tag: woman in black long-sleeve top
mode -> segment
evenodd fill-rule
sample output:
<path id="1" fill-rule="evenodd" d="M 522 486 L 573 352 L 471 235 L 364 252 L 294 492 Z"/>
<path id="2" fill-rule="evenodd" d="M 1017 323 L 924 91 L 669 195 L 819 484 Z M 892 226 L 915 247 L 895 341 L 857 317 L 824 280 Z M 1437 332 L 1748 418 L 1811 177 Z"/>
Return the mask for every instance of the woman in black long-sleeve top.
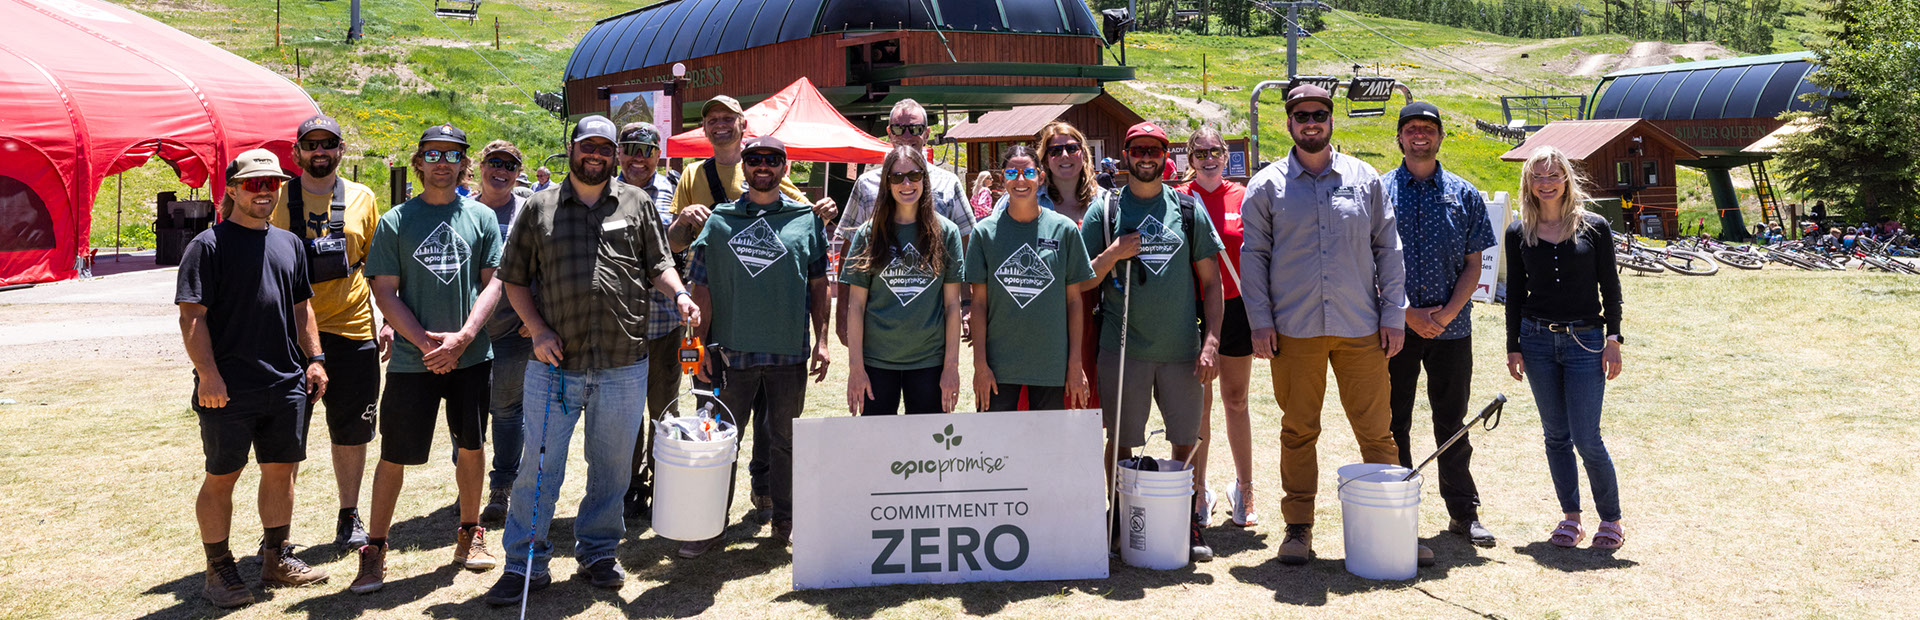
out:
<path id="1" fill-rule="evenodd" d="M 1611 232 L 1605 219 L 1586 211 L 1583 176 L 1557 148 L 1541 147 L 1522 166 L 1521 216 L 1505 233 L 1508 274 L 1507 337 L 1508 367 L 1515 380 L 1528 379 L 1541 415 L 1548 465 L 1565 518 L 1551 532 L 1549 542 L 1562 547 L 1574 547 L 1584 539 L 1575 452 L 1584 463 L 1600 519 L 1592 547 L 1615 550 L 1624 543 L 1615 470 L 1601 437 L 1600 418 L 1606 382 L 1621 374 L 1621 294 Z"/>

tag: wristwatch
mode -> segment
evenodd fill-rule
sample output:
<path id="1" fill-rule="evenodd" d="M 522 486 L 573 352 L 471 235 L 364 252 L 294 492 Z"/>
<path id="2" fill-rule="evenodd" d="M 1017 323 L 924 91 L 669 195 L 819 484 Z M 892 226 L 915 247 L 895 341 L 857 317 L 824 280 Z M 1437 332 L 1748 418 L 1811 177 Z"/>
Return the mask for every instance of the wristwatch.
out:
<path id="1" fill-rule="evenodd" d="M 309 356 L 308 364 L 316 363 L 325 364 L 326 358 L 326 354 L 322 353 Z"/>
<path id="2" fill-rule="evenodd" d="M 1607 339 L 1615 342 L 1624 346 L 1624 340 L 1623 335 L 1617 334 L 1606 336 Z"/>
<path id="3" fill-rule="evenodd" d="M 680 290 L 675 292 L 675 299 L 677 299 L 681 296 L 685 296 L 691 299 L 690 293 L 684 290 Z"/>

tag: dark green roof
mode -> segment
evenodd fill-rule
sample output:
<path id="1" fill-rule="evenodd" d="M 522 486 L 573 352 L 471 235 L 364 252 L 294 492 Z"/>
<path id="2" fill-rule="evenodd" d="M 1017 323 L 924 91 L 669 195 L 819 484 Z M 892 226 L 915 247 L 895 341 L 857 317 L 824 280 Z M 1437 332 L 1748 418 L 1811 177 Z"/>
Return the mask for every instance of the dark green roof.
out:
<path id="1" fill-rule="evenodd" d="M 1650 120 L 1692 120 L 1775 117 L 1786 111 L 1812 111 L 1814 104 L 1801 98 L 1805 94 L 1825 91 L 1806 79 L 1815 68 L 1810 51 L 1683 63 L 1628 69 L 1607 74 L 1597 87 L 1590 119 L 1642 118 Z"/>

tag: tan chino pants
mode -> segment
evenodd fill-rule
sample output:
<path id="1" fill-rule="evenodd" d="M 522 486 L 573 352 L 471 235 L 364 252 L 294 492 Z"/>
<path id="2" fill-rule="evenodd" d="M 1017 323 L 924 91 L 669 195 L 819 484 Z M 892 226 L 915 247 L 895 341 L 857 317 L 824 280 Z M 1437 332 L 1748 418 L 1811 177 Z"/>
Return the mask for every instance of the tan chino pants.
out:
<path id="1" fill-rule="evenodd" d="M 1282 515 L 1287 524 L 1313 524 L 1318 480 L 1317 442 L 1321 429 L 1321 413 L 1325 395 L 1327 367 L 1331 366 L 1338 385 L 1340 400 L 1359 445 L 1361 459 L 1368 463 L 1397 464 L 1397 446 L 1392 434 L 1388 361 L 1377 334 L 1355 338 L 1330 337 L 1296 338 L 1280 336 L 1280 347 L 1271 363 L 1276 401 L 1282 410 Z"/>

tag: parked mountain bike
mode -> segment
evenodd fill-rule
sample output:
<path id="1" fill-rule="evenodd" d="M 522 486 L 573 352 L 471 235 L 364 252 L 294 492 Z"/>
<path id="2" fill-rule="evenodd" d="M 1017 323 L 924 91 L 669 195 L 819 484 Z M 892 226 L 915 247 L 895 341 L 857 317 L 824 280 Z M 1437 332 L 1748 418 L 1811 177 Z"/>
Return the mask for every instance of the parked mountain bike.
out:
<path id="1" fill-rule="evenodd" d="M 1697 236 L 1679 239 L 1669 244 L 1670 248 L 1706 253 L 1718 262 L 1741 269 L 1756 270 L 1762 269 L 1767 260 L 1753 245 L 1741 245 L 1737 246 L 1721 242 L 1703 233 Z"/>
<path id="2" fill-rule="evenodd" d="M 1629 234 L 1614 232 L 1616 265 L 1621 269 L 1630 269 L 1645 273 L 1659 273 L 1667 270 L 1657 255 L 1648 248 L 1640 244 Z"/>

